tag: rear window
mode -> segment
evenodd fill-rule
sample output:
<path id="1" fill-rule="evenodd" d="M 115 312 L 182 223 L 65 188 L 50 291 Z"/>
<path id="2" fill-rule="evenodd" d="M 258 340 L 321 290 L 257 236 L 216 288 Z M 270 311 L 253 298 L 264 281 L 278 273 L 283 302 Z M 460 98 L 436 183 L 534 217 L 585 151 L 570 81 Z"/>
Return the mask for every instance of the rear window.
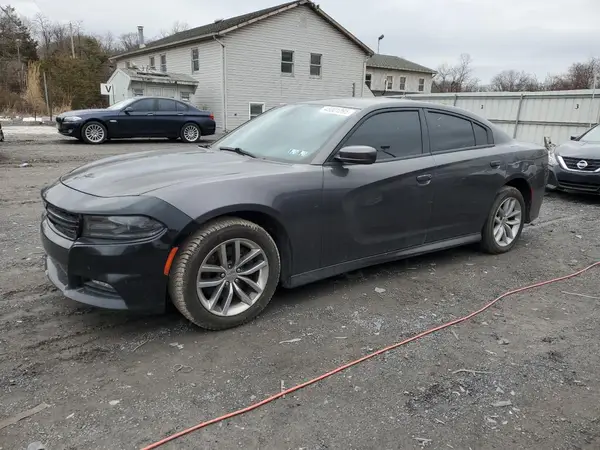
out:
<path id="1" fill-rule="evenodd" d="M 475 137 L 471 121 L 455 116 L 438 112 L 428 111 L 427 116 L 427 122 L 429 130 L 430 142 L 432 152 L 438 152 L 471 147 L 475 147 Z"/>

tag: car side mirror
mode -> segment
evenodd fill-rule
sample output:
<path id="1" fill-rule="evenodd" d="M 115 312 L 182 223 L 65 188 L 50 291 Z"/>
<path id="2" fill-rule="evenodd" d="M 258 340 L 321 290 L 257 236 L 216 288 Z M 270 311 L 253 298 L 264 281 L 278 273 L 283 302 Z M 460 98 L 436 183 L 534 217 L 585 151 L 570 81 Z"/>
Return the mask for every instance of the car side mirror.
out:
<path id="1" fill-rule="evenodd" d="M 127 114 L 128 114 L 133 111 L 134 111 L 132 107 L 130 106 L 126 107 L 123 111 Z"/>
<path id="2" fill-rule="evenodd" d="M 577 140 L 578 136 L 576 136 L 572 135 L 571 137 L 570 135 L 570 140 L 575 141 Z"/>
<path id="3" fill-rule="evenodd" d="M 334 159 L 343 163 L 356 164 L 372 164 L 376 161 L 377 157 L 377 152 L 375 148 L 368 146 L 364 146 L 359 145 L 355 146 L 349 146 L 341 148 Z"/>

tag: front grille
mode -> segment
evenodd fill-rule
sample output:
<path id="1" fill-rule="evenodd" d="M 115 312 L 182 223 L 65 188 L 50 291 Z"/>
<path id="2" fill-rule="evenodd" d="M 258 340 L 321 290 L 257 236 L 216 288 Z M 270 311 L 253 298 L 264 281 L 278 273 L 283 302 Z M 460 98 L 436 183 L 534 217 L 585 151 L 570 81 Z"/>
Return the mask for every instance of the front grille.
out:
<path id="1" fill-rule="evenodd" d="M 81 220 L 80 216 L 63 210 L 47 203 L 46 206 L 47 219 L 58 232 L 69 239 L 74 240 L 79 236 Z"/>
<path id="2" fill-rule="evenodd" d="M 594 183 L 584 183 L 566 182 L 561 180 L 559 182 L 561 187 L 566 189 L 570 189 L 589 192 L 596 192 L 600 190 L 600 184 Z"/>
<path id="3" fill-rule="evenodd" d="M 591 159 L 571 157 L 563 157 L 562 158 L 564 162 L 568 169 L 572 170 L 576 170 L 588 172 L 593 172 L 600 169 L 600 159 Z M 584 160 L 587 164 L 587 166 L 583 168 L 578 167 L 578 163 Z"/>

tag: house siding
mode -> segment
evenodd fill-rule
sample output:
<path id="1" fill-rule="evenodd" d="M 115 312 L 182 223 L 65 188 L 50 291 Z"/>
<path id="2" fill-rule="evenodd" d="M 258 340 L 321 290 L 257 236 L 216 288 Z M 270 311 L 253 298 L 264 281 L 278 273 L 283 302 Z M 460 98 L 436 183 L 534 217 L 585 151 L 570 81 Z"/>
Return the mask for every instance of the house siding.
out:
<path id="1" fill-rule="evenodd" d="M 418 92 L 419 78 L 425 78 L 424 93 L 430 93 L 433 79 L 432 74 L 426 73 L 415 72 L 376 68 L 372 67 L 367 67 L 366 73 L 371 75 L 371 91 L 386 91 L 385 81 L 387 76 L 393 76 L 393 87 L 390 91 L 400 91 L 400 77 L 406 77 L 405 91 L 414 92 Z"/>
<path id="2" fill-rule="evenodd" d="M 122 72 L 117 70 L 111 77 L 107 83 L 112 85 L 113 95 L 109 96 L 109 102 L 111 105 L 115 103 L 126 99 L 131 97 L 130 82 L 130 78 L 126 74 Z"/>
<path id="3" fill-rule="evenodd" d="M 211 111 L 215 115 L 216 127 L 222 131 L 224 118 L 223 113 L 222 84 L 223 79 L 222 70 L 222 52 L 221 45 L 215 41 L 211 40 L 165 50 L 156 49 L 150 52 L 117 60 L 117 68 L 125 68 L 128 61 L 139 68 L 149 66 L 149 58 L 154 55 L 156 69 L 160 71 L 160 54 L 167 54 L 167 72 L 190 75 L 199 82 L 195 94 L 190 97 L 190 101 L 194 106 Z M 192 72 L 191 53 L 192 48 L 199 48 L 199 71 Z M 187 90 L 182 87 L 178 91 Z M 151 95 L 149 92 L 144 94 Z M 190 87 L 190 91 L 194 89 Z"/>
<path id="4" fill-rule="evenodd" d="M 227 69 L 227 128 L 231 130 L 249 120 L 249 103 L 265 103 L 265 111 L 273 107 L 293 102 L 327 98 L 352 97 L 354 84 L 355 96 L 362 97 L 364 67 L 367 57 L 366 53 L 308 7 L 300 6 L 240 29 L 222 38 L 226 46 Z M 294 76 L 281 74 L 281 50 L 294 50 Z M 310 53 L 322 54 L 321 78 L 310 77 Z"/>

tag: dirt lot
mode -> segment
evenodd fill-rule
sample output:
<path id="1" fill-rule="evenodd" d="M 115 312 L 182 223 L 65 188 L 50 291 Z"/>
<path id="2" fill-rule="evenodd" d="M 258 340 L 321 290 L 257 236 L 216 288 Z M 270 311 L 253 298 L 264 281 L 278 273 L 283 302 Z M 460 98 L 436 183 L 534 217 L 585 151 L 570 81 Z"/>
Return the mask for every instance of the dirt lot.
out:
<path id="1" fill-rule="evenodd" d="M 465 248 L 377 267 L 291 291 L 281 291 L 261 318 L 243 327 L 220 333 L 200 332 L 176 314 L 154 317 L 99 311 L 66 301 L 45 279 L 38 232 L 40 188 L 73 167 L 101 157 L 151 148 L 191 148 L 183 144 L 160 142 L 111 143 L 92 148 L 40 134 L 33 139 L 22 133 L 0 146 L 0 421 L 46 402 L 49 407 L 35 415 L 0 430 L 0 449 L 25 449 L 30 442 L 42 441 L 48 449 L 136 449 L 178 430 L 244 406 L 332 368 L 425 329 L 474 310 L 506 290 L 564 274 L 600 260 L 600 199 L 549 194 L 537 223 L 526 228 L 519 246 L 509 254 L 495 257 L 480 254 L 476 248 Z M 191 449 L 419 449 L 600 449 L 600 268 L 578 278 L 512 297 L 467 323 L 439 333 L 372 360 L 241 417 L 201 430 L 163 447 Z M 498 401 L 511 401 L 509 406 L 493 406 Z M 484 373 L 455 372 L 462 368 Z"/>

